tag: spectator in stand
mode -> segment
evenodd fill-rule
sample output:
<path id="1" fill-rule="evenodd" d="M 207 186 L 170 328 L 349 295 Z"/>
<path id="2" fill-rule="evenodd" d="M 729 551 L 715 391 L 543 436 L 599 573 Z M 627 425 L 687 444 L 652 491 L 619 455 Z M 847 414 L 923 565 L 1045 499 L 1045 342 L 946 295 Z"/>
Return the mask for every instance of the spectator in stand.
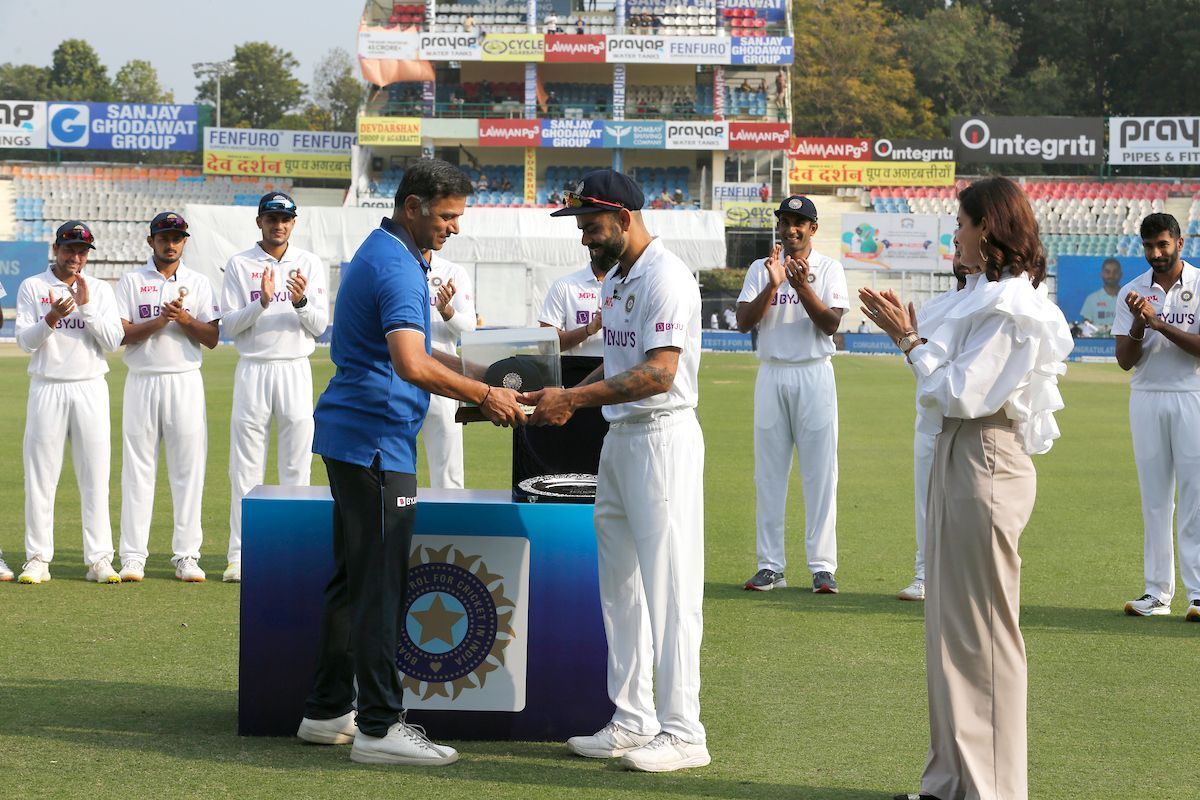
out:
<path id="1" fill-rule="evenodd" d="M 485 79 L 480 83 L 479 98 L 482 103 L 490 103 L 494 101 L 494 94 L 490 83 Z"/>
<path id="2" fill-rule="evenodd" d="M 459 95 L 457 91 L 452 91 L 449 102 L 451 112 L 458 116 L 462 116 L 465 104 L 464 99 Z"/>
<path id="3" fill-rule="evenodd" d="M 561 29 L 559 28 L 557 15 L 552 11 L 546 18 L 546 25 L 545 32 L 548 34 L 556 34 L 561 33 Z"/>
<path id="4" fill-rule="evenodd" d="M 489 191 L 500 191 L 500 183 L 498 179 L 494 177 L 489 177 L 488 182 L 488 187 Z"/>
<path id="5" fill-rule="evenodd" d="M 512 192 L 513 186 L 511 182 L 506 175 L 501 182 L 500 191 L 505 192 Z"/>
<path id="6" fill-rule="evenodd" d="M 769 184 L 764 181 L 759 191 L 760 201 L 765 203 L 770 201 L 771 191 Z"/>
<path id="7" fill-rule="evenodd" d="M 855 333 L 862 334 L 868 334 L 870 331 L 869 327 L 866 321 L 864 320 L 859 323 Z"/>
<path id="8" fill-rule="evenodd" d="M 784 95 L 786 87 L 786 69 L 781 69 L 777 72 L 776 81 L 776 101 L 777 105 L 782 106 L 784 103 Z"/>
<path id="9" fill-rule="evenodd" d="M 741 92 L 750 93 L 754 91 L 751 85 L 748 77 L 746 77 L 739 88 Z"/>
<path id="10" fill-rule="evenodd" d="M 685 197 L 683 192 L 681 188 L 676 187 L 674 193 L 672 197 L 672 202 L 676 205 L 681 205 L 685 203 Z"/>
<path id="11" fill-rule="evenodd" d="M 672 202 L 671 198 L 664 186 L 661 192 L 658 199 L 661 208 L 669 208 Z"/>
<path id="12" fill-rule="evenodd" d="M 578 35 L 585 35 L 585 24 L 584 20 L 581 16 L 576 19 L 575 23 L 576 33 Z"/>
<path id="13" fill-rule="evenodd" d="M 559 110 L 559 100 L 555 90 L 550 90 L 547 96 L 546 103 L 546 110 L 547 116 L 552 117 L 558 116 Z"/>
<path id="14" fill-rule="evenodd" d="M 554 206 L 558 206 L 562 205 L 562 197 L 559 191 L 556 189 L 550 193 L 548 200 L 548 205 Z"/>
<path id="15" fill-rule="evenodd" d="M 659 32 L 662 25 L 662 20 L 661 16 L 655 14 L 650 17 L 650 24 L 653 35 L 658 35 Z"/>
<path id="16" fill-rule="evenodd" d="M 462 29 L 464 33 L 473 33 L 476 26 L 476 21 L 473 15 L 470 12 L 462 24 Z"/>
<path id="17" fill-rule="evenodd" d="M 489 181 L 485 173 L 481 172 L 476 182 L 476 191 L 481 192 L 489 191 Z"/>
<path id="18" fill-rule="evenodd" d="M 591 12 L 597 10 L 597 0 L 588 0 L 588 8 Z"/>

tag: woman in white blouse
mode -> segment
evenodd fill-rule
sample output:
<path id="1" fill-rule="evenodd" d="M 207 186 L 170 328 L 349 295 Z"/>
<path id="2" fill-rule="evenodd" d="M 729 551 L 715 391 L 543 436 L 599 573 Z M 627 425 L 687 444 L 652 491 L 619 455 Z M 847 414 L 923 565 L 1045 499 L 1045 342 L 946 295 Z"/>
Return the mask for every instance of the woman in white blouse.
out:
<path id="1" fill-rule="evenodd" d="M 1009 179 L 989 177 L 962 190 L 955 239 L 963 265 L 979 268 L 984 275 L 950 311 L 928 340 L 921 338 L 894 292 L 860 291 L 864 312 L 897 343 L 910 362 L 917 379 L 918 403 L 938 410 L 943 418 L 936 446 L 928 504 L 926 570 L 926 638 L 931 744 L 919 795 L 898 795 L 943 800 L 1023 800 L 1027 799 L 1026 658 L 1019 626 L 1020 560 L 1016 544 L 1034 506 L 1037 478 L 1029 455 L 1047 452 L 1060 434 L 1052 413 L 1064 406 L 1056 383 L 1073 344 L 1066 320 L 1041 286 L 1046 265 L 1033 212 L 1022 190 Z"/>

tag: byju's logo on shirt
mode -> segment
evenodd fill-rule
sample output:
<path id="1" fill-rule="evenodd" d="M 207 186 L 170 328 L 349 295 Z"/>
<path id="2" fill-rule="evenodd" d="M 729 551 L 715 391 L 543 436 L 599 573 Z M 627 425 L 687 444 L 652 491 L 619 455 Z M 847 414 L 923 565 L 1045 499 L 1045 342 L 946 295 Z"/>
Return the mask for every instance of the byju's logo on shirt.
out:
<path id="1" fill-rule="evenodd" d="M 632 348 L 637 346 L 635 331 L 621 331 L 605 329 L 605 342 L 606 346 L 622 347 L 630 347 Z"/>
<path id="2" fill-rule="evenodd" d="M 576 323 L 580 325 L 587 325 L 590 321 L 590 316 L 589 312 L 585 311 L 576 311 Z"/>
<path id="3" fill-rule="evenodd" d="M 655 324 L 655 332 L 666 332 L 676 330 L 682 331 L 686 329 L 684 323 L 674 322 L 659 322 Z"/>

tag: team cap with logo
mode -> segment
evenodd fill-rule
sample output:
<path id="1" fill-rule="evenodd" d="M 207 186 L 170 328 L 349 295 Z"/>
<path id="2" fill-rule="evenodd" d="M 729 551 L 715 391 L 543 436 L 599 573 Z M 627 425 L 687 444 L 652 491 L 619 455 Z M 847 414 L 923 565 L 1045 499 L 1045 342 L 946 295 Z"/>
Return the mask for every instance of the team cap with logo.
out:
<path id="1" fill-rule="evenodd" d="M 293 199 L 286 193 L 275 191 L 267 193 L 261 197 L 258 206 L 258 216 L 268 213 L 278 213 L 294 217 L 297 216 L 297 206 Z"/>
<path id="2" fill-rule="evenodd" d="M 86 244 L 91 249 L 95 249 L 94 237 L 88 226 L 83 221 L 73 220 L 66 222 L 57 229 L 54 244 L 59 245 L 72 242 L 80 242 Z"/>
<path id="3" fill-rule="evenodd" d="M 807 197 L 800 195 L 792 195 L 782 201 L 779 207 L 774 213 L 777 218 L 784 213 L 789 213 L 799 215 L 807 218 L 814 222 L 818 221 L 817 209 L 812 200 Z"/>
<path id="4" fill-rule="evenodd" d="M 585 174 L 581 180 L 567 187 L 564 193 L 564 207 L 551 213 L 552 217 L 570 216 L 625 209 L 632 211 L 642 210 L 645 200 L 643 192 L 635 181 L 622 173 L 609 169 L 599 169 Z"/>
<path id="5" fill-rule="evenodd" d="M 185 237 L 190 236 L 187 230 L 189 226 L 182 216 L 174 212 L 161 212 L 153 218 L 150 224 L 150 236 L 165 232 L 174 231 L 181 233 Z"/>

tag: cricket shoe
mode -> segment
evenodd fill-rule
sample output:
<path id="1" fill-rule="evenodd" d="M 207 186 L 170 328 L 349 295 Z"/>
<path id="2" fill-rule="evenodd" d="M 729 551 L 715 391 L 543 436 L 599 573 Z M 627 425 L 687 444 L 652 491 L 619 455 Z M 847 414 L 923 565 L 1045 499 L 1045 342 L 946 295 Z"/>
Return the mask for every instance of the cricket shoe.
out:
<path id="1" fill-rule="evenodd" d="M 3 558 L 0 558 L 0 582 L 8 582 L 14 580 L 14 573 L 4 560 Z"/>
<path id="2" fill-rule="evenodd" d="M 198 566 L 197 559 L 189 556 L 185 556 L 180 558 L 176 563 L 176 570 L 175 575 L 177 579 L 186 582 L 202 582 L 206 581 L 206 573 Z"/>
<path id="3" fill-rule="evenodd" d="M 1185 620 L 1191 622 L 1200 622 L 1200 598 L 1191 602 L 1188 608 L 1185 616 Z"/>
<path id="4" fill-rule="evenodd" d="M 241 565 L 239 561 L 229 563 L 223 573 L 222 578 L 223 582 L 230 583 L 241 583 Z"/>
<path id="5" fill-rule="evenodd" d="M 785 588 L 787 585 L 783 572 L 776 572 L 765 568 L 760 570 L 744 583 L 745 590 L 765 591 L 769 591 L 775 588 Z"/>
<path id="6" fill-rule="evenodd" d="M 676 735 L 661 731 L 649 744 L 630 751 L 621 757 L 620 764 L 628 770 L 647 772 L 667 772 L 690 768 L 707 766 L 712 761 L 705 744 L 685 742 Z"/>
<path id="7" fill-rule="evenodd" d="M 116 584 L 121 582 L 120 575 L 112 568 L 110 556 L 98 560 L 91 565 L 86 574 L 86 580 L 93 581 L 102 584 Z"/>
<path id="8" fill-rule="evenodd" d="M 351 760 L 358 763 L 442 766 L 454 763 L 458 758 L 458 752 L 450 747 L 433 743 L 420 726 L 410 725 L 401 720 L 390 726 L 384 737 L 373 737 L 359 731 L 355 736 L 351 752 Z"/>
<path id="9" fill-rule="evenodd" d="M 122 568 L 119 575 L 122 582 L 140 582 L 144 580 L 145 574 L 145 561 L 136 558 L 122 559 Z"/>
<path id="10" fill-rule="evenodd" d="M 838 593 L 838 585 L 832 574 L 826 571 L 821 571 L 814 574 L 812 585 L 812 593 L 827 593 L 834 594 Z"/>
<path id="11" fill-rule="evenodd" d="M 34 557 L 24 564 L 23 570 L 17 581 L 22 584 L 38 584 L 51 581 L 51 577 L 49 569 L 49 563 L 37 557 Z"/>
<path id="12" fill-rule="evenodd" d="M 906 601 L 925 601 L 925 582 L 921 579 L 914 579 L 911 583 L 897 594 L 898 599 Z"/>
<path id="13" fill-rule="evenodd" d="M 318 720 L 304 717 L 297 732 L 297 737 L 308 743 L 324 745 L 334 745 L 353 744 L 357 731 L 357 727 L 354 721 L 354 711 L 334 719 Z"/>
<path id="14" fill-rule="evenodd" d="M 1123 609 L 1127 615 L 1144 617 L 1149 616 L 1170 614 L 1170 606 L 1149 594 L 1145 594 L 1139 598 L 1126 602 Z"/>
<path id="15" fill-rule="evenodd" d="M 611 758 L 620 756 L 632 750 L 648 745 L 654 738 L 653 736 L 634 733 L 613 722 L 609 723 L 593 735 L 572 737 L 567 740 L 567 747 L 577 755 L 589 758 Z"/>

